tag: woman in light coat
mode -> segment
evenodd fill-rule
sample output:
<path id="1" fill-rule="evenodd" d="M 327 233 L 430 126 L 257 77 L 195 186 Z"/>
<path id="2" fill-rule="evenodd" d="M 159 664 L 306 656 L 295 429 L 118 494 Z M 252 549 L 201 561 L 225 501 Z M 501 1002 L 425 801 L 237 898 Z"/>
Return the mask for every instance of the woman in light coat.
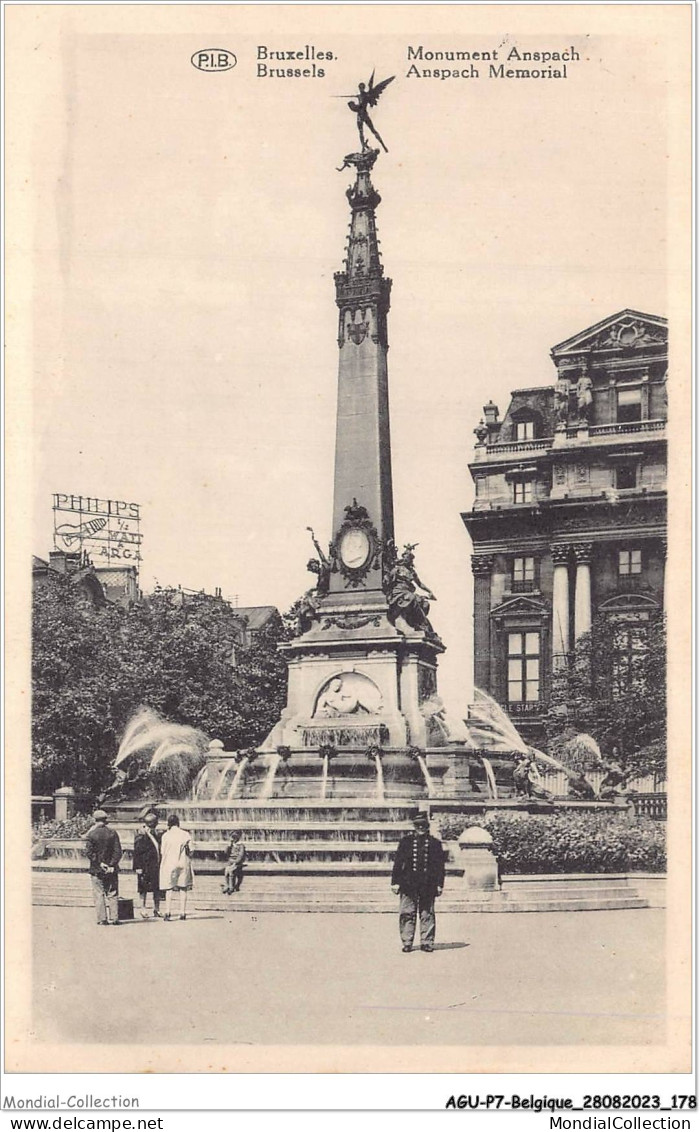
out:
<path id="1" fill-rule="evenodd" d="M 166 913 L 163 918 L 167 921 L 171 919 L 172 913 L 173 892 L 180 891 L 180 920 L 186 920 L 187 892 L 193 887 L 193 873 L 191 861 L 191 838 L 188 832 L 180 828 L 179 816 L 172 814 L 167 819 L 168 829 L 163 835 L 161 842 L 160 887 L 166 894 Z"/>

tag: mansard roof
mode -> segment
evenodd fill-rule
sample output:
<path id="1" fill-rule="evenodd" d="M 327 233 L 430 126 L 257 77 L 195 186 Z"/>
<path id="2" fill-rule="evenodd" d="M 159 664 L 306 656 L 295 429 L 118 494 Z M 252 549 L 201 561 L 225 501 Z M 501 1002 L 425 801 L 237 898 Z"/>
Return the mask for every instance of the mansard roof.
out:
<path id="1" fill-rule="evenodd" d="M 661 316 L 647 314 L 627 308 L 580 332 L 552 348 L 551 355 L 554 359 L 564 355 L 599 349 L 606 350 L 624 349 L 666 345 L 668 333 L 668 321 Z"/>

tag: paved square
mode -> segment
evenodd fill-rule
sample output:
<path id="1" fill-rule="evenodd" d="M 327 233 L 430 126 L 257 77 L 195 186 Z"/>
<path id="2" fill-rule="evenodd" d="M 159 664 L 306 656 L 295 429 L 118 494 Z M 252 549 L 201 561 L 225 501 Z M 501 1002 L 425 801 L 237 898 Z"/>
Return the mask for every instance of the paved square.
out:
<path id="1" fill-rule="evenodd" d="M 174 1043 L 460 1045 L 657 1044 L 664 1040 L 664 912 L 655 910 L 566 913 L 438 915 L 438 946 L 434 954 L 400 953 L 397 918 L 393 915 L 198 913 L 184 922 L 132 921 L 115 930 L 94 925 L 92 909 L 36 907 L 34 911 L 34 1016 L 36 1041 L 168 1044 Z"/>

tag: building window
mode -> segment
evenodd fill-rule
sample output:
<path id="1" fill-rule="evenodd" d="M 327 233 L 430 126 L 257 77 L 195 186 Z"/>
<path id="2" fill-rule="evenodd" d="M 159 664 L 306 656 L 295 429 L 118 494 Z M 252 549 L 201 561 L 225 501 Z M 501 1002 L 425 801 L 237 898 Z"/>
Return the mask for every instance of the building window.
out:
<path id="1" fill-rule="evenodd" d="M 642 554 L 641 549 L 627 549 L 619 551 L 618 566 L 618 570 L 619 576 L 639 575 L 642 571 Z"/>
<path id="2" fill-rule="evenodd" d="M 615 473 L 615 485 L 618 490 L 634 489 L 637 485 L 637 468 L 636 464 L 621 464 L 617 466 Z"/>
<path id="3" fill-rule="evenodd" d="M 638 386 L 637 388 L 619 388 L 617 392 L 617 422 L 631 422 L 641 420 L 641 390 Z"/>
<path id="4" fill-rule="evenodd" d="M 533 499 L 533 484 L 531 480 L 516 480 L 513 484 L 513 497 L 515 503 L 531 503 Z"/>
<path id="5" fill-rule="evenodd" d="M 612 695 L 614 699 L 621 699 L 635 689 L 642 687 L 644 682 L 644 667 L 648 644 L 648 626 L 644 623 L 628 623 L 621 621 L 615 625 L 613 637 L 612 678 Z"/>
<path id="6" fill-rule="evenodd" d="M 512 592 L 528 592 L 534 590 L 535 586 L 535 557 L 516 557 L 513 559 L 512 578 Z"/>
<path id="7" fill-rule="evenodd" d="M 534 420 L 522 420 L 515 423 L 515 441 L 521 441 L 534 439 L 535 435 L 535 431 Z"/>
<path id="8" fill-rule="evenodd" d="M 508 632 L 508 699 L 509 703 L 536 702 L 540 700 L 540 636 L 538 632 Z"/>

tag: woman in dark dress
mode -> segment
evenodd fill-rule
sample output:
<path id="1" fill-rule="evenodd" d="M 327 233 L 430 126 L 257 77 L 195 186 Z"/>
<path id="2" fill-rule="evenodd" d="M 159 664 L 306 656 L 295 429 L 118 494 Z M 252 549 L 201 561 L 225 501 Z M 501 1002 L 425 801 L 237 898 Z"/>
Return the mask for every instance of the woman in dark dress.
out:
<path id="1" fill-rule="evenodd" d="M 157 832 L 158 816 L 152 812 L 145 815 L 143 828 L 135 835 L 133 854 L 133 867 L 137 875 L 137 889 L 141 899 L 141 917 L 147 920 L 146 900 L 149 893 L 153 894 L 154 917 L 160 918 L 160 900 L 159 877 L 161 853 L 160 848 L 161 834 Z"/>

